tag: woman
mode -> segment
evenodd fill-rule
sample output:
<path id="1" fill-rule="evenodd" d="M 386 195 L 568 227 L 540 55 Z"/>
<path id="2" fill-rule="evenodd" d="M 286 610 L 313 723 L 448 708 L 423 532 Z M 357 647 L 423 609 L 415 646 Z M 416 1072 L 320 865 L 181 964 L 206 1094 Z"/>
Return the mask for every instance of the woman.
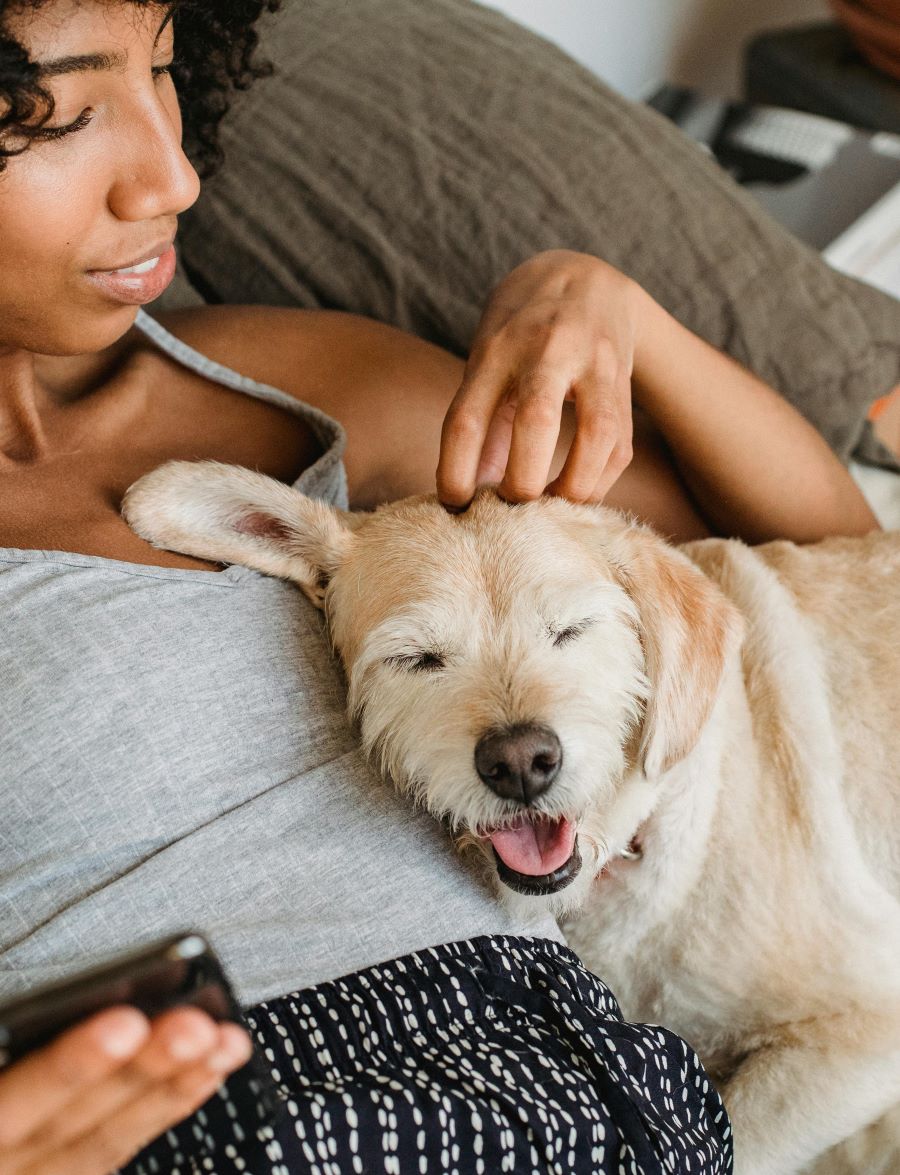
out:
<path id="1" fill-rule="evenodd" d="M 181 123 L 171 68 L 177 32 L 190 144 L 209 157 L 224 81 L 247 79 L 258 3 L 185 0 L 179 5 L 53 0 L 0 5 L 5 166 L 0 185 L 0 600 L 11 616 L 1 654 L 0 792 L 15 831 L 1 856 L 0 997 L 21 991 L 173 930 L 198 925 L 222 954 L 288 1105 L 277 1131 L 252 1132 L 226 1093 L 135 1161 L 134 1171 L 454 1170 L 602 1170 L 630 1159 L 641 1172 L 690 1157 L 697 1171 L 727 1170 L 728 1124 L 690 1049 L 668 1033 L 621 1024 L 613 998 L 560 944 L 553 924 L 517 922 L 458 864 L 432 822 L 408 812 L 369 774 L 343 721 L 343 695 L 316 619 L 286 584 L 147 547 L 121 520 L 117 507 L 128 484 L 169 457 L 215 458 L 256 468 L 335 502 L 343 498 L 342 423 L 349 437 L 345 472 L 353 505 L 431 488 L 434 468 L 447 507 L 463 509 L 478 480 L 494 480 L 511 500 L 552 492 L 629 507 L 678 538 L 723 530 L 752 539 L 862 533 L 875 525 L 866 505 L 819 437 L 770 390 L 680 328 L 634 284 L 592 257 L 545 254 L 513 273 L 492 298 L 466 373 L 452 357 L 395 331 L 341 315 L 226 307 L 172 315 L 161 328 L 136 311 L 171 279 L 176 218 L 197 196 L 197 176 L 181 149 Z M 187 1008 L 150 1022 L 123 1007 L 101 1014 L 0 1075 L 0 1171 L 106 1173 L 195 1109 L 248 1057 L 248 1035 Z M 677 1130 L 665 1104 L 677 1072 L 681 1116 Z M 641 408 L 632 457 L 630 383 Z"/>

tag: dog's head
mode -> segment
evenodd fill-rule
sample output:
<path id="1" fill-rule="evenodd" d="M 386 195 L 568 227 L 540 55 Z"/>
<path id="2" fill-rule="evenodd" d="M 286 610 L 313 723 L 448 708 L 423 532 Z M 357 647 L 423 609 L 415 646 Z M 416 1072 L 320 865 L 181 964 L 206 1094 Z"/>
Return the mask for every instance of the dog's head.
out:
<path id="1" fill-rule="evenodd" d="M 524 894 L 545 895 L 564 891 L 555 908 L 577 903 L 606 859 L 626 846 L 655 803 L 659 779 L 694 748 L 714 703 L 727 654 L 740 626 L 723 596 L 688 560 L 646 529 L 609 510 L 549 499 L 514 507 L 483 490 L 464 514 L 450 515 L 432 497 L 408 499 L 366 515 L 351 515 L 311 500 L 264 476 L 216 463 L 173 462 L 142 479 L 128 492 L 123 510 L 133 529 L 157 545 L 222 562 L 239 563 L 294 581 L 328 616 L 332 638 L 347 671 L 351 711 L 358 720 L 365 746 L 385 773 L 491 860 L 502 883 Z"/>

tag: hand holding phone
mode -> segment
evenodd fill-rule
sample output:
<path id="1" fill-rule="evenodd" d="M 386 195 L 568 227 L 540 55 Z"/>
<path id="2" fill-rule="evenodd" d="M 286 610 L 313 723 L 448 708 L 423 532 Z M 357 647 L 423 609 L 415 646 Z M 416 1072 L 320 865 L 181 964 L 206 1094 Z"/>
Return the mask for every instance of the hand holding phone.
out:
<path id="1" fill-rule="evenodd" d="M 230 1073 L 244 1065 L 252 1054 L 247 1031 L 225 1018 L 237 1007 L 211 953 L 198 935 L 184 936 L 0 1008 L 0 1044 L 11 1063 L 0 1072 L 0 1175 L 106 1175 L 129 1160 L 150 1140 L 192 1113 L 210 1097 Z"/>
<path id="2" fill-rule="evenodd" d="M 204 1103 L 231 1073 L 249 1059 L 251 1048 L 246 1032 L 235 1024 L 217 1024 L 205 1013 L 190 1007 L 175 1008 L 151 1022 L 134 1008 L 122 1007 L 101 1012 L 0 1072 L 0 1174 L 5 1175 L 106 1175 L 128 1161 L 151 1139 L 176 1124 Z"/>

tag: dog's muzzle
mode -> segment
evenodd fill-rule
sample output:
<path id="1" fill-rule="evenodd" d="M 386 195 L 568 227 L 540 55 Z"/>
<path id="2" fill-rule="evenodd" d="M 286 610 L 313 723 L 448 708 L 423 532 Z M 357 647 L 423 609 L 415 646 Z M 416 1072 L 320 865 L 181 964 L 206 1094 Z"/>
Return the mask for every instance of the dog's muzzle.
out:
<path id="1" fill-rule="evenodd" d="M 492 846 L 499 877 L 509 887 L 523 894 L 542 895 L 555 893 L 569 885 L 579 873 L 581 862 L 574 825 L 565 818 L 553 818 L 526 813 L 513 822 L 485 834 Z M 551 788 L 562 768 L 563 752 L 559 737 L 552 729 L 539 723 L 525 722 L 489 730 L 478 741 L 474 754 L 476 772 L 483 783 L 501 798 L 516 801 L 527 808 Z"/>

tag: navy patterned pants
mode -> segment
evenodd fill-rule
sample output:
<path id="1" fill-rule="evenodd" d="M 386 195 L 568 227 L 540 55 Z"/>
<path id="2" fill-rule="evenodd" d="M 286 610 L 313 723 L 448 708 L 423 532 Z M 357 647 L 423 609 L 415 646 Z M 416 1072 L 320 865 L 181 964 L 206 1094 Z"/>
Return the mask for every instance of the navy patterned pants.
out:
<path id="1" fill-rule="evenodd" d="M 732 1169 L 731 1131 L 725 1110 L 694 1052 L 681 1038 L 660 1027 L 624 1023 L 613 994 L 568 949 L 544 939 L 489 937 L 430 949 L 257 1006 L 245 1015 L 279 1091 L 280 1110 L 274 1124 L 255 1126 L 240 1073 L 194 1117 L 147 1147 L 127 1169 L 127 1175 L 357 1175 L 461 1175 L 611 1173 L 626 1175 L 724 1175 Z"/>

